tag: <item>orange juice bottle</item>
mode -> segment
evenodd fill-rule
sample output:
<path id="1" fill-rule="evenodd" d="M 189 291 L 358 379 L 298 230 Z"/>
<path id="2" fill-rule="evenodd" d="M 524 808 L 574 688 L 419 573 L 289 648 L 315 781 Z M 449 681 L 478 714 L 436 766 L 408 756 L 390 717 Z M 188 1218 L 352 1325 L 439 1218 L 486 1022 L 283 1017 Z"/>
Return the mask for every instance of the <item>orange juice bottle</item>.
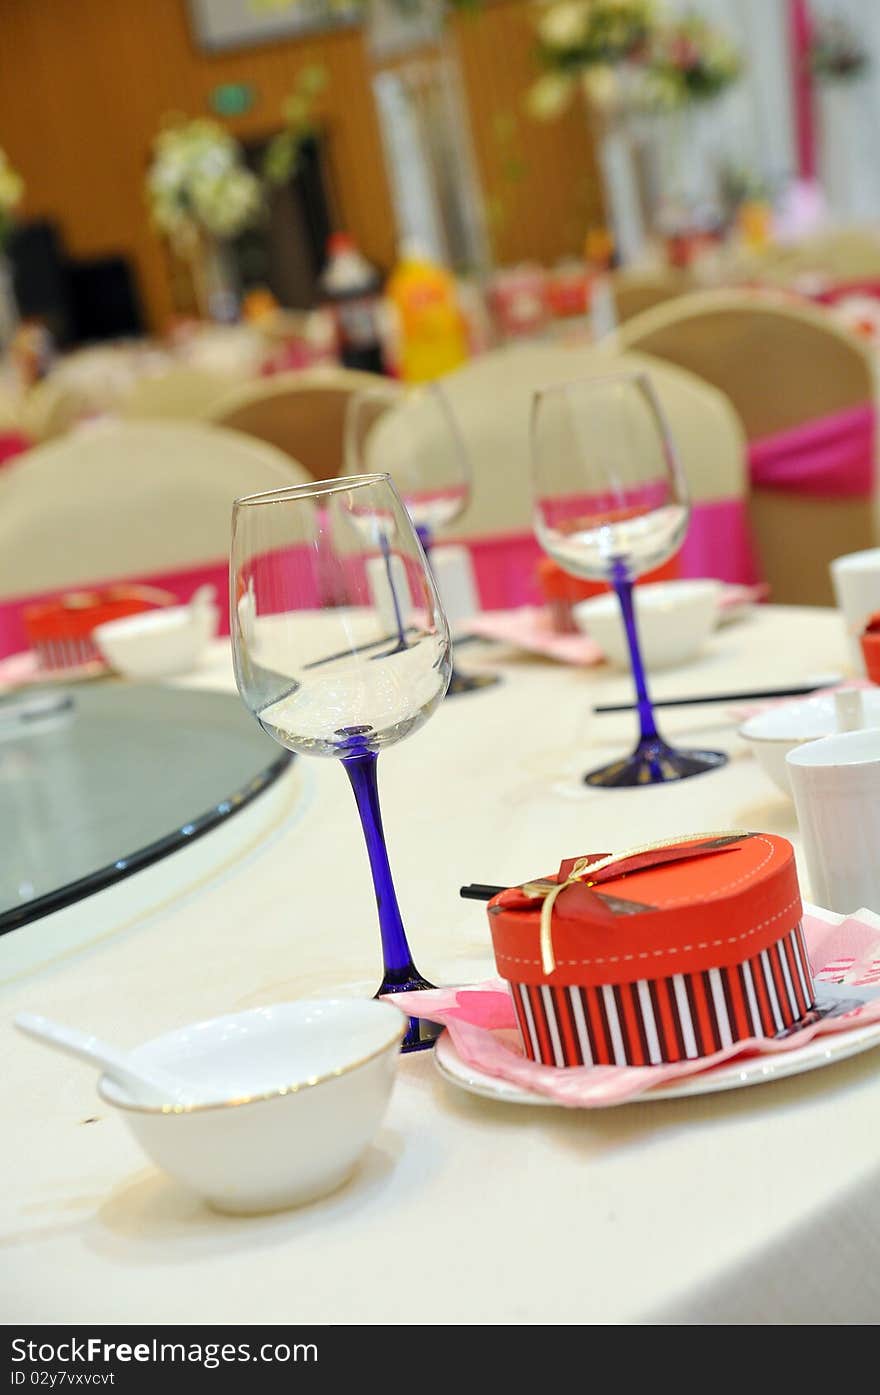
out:
<path id="1" fill-rule="evenodd" d="M 401 249 L 399 260 L 386 285 L 386 297 L 393 313 L 398 374 L 404 381 L 415 383 L 434 379 L 457 367 L 468 358 L 468 339 L 466 322 L 459 305 L 454 278 L 446 269 L 432 261 L 418 245 L 407 243 Z"/>

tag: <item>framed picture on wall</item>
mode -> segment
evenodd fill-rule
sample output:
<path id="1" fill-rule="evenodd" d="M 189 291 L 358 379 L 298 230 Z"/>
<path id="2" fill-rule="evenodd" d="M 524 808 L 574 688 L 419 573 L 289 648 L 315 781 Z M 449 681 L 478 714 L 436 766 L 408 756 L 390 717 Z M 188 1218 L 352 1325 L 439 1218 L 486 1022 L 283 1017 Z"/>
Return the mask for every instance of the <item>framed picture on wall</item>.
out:
<path id="1" fill-rule="evenodd" d="M 196 43 L 204 50 L 214 51 L 260 45 L 281 38 L 291 38 L 318 31 L 350 26 L 359 22 L 362 16 L 362 5 L 357 0 L 299 0 L 188 0 L 191 26 Z"/>

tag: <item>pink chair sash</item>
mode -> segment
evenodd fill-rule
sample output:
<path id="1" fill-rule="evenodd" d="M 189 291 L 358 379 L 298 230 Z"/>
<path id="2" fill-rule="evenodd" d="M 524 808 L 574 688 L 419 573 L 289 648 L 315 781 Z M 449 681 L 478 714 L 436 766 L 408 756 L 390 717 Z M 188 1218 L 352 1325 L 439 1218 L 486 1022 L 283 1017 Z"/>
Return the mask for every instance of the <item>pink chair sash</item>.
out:
<path id="1" fill-rule="evenodd" d="M 842 300 L 853 297 L 880 299 L 880 281 L 875 278 L 868 279 L 840 282 L 821 291 L 813 297 L 819 304 L 834 305 Z"/>
<path id="2" fill-rule="evenodd" d="M 759 487 L 830 499 L 841 498 L 870 497 L 873 491 L 874 468 L 875 412 L 871 405 L 862 405 L 812 421 L 797 427 L 750 443 L 749 455 L 752 484 Z"/>
<path id="3" fill-rule="evenodd" d="M 19 431 L 0 431 L 0 466 L 4 465 L 30 449 L 32 443 L 29 438 Z"/>

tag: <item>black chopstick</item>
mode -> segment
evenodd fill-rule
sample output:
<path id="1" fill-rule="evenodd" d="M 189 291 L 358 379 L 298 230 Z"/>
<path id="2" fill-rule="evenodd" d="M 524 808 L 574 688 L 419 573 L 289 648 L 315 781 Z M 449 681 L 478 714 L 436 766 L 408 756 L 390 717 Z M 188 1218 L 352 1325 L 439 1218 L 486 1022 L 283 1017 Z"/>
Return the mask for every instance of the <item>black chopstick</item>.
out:
<path id="1" fill-rule="evenodd" d="M 483 901 L 488 901 L 497 894 L 507 889 L 506 887 L 493 885 L 476 883 L 461 887 L 459 893 L 461 898 Z"/>
<path id="2" fill-rule="evenodd" d="M 743 691 L 732 693 L 706 694 L 683 698 L 653 700 L 653 707 L 658 708 L 666 708 L 717 703 L 732 703 L 745 701 L 804 696 L 823 690 L 840 681 L 838 676 L 830 676 L 818 682 L 785 688 Z M 609 714 L 636 711 L 638 705 L 630 703 L 622 704 L 600 705 L 593 708 L 594 714 Z"/>
<path id="3" fill-rule="evenodd" d="M 398 633 L 393 633 L 363 644 L 354 646 L 303 665 L 304 670 L 311 669 L 360 653 L 364 653 L 368 651 L 399 640 Z M 485 642 L 485 637 L 477 634 L 467 634 L 453 640 L 453 647 L 458 648 L 466 644 L 477 642 Z M 417 627 L 412 625 L 405 628 L 404 635 L 408 635 L 417 631 Z"/>
<path id="4" fill-rule="evenodd" d="M 351 646 L 345 650 L 334 653 L 322 658 L 303 665 L 303 669 L 310 669 L 345 658 L 355 654 L 368 651 L 399 640 L 399 636 L 396 632 L 362 644 Z M 407 626 L 403 634 L 410 634 L 416 626 Z"/>

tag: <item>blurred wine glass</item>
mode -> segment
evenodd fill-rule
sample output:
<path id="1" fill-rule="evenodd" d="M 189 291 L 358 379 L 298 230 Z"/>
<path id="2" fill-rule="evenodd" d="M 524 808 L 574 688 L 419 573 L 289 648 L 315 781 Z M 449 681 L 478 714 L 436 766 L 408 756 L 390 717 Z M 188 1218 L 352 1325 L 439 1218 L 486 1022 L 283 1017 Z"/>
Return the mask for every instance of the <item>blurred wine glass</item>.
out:
<path id="1" fill-rule="evenodd" d="M 535 392 L 531 417 L 531 448 L 535 531 L 542 547 L 565 571 L 584 579 L 608 581 L 618 595 L 631 658 L 639 721 L 639 740 L 632 754 L 585 775 L 585 782 L 597 786 L 632 786 L 680 780 L 724 765 L 727 756 L 715 751 L 674 749 L 659 736 L 641 657 L 633 599 L 633 580 L 667 561 L 680 547 L 687 530 L 691 510 L 686 480 L 661 406 L 647 374 L 627 372 L 554 384 Z"/>
<path id="2" fill-rule="evenodd" d="M 391 475 L 411 517 L 429 561 L 437 530 L 446 527 L 462 514 L 471 497 L 471 466 L 463 437 L 449 398 L 437 382 L 408 388 L 388 382 L 354 393 L 347 408 L 345 427 L 345 467 L 351 474 L 379 470 Z M 468 692 L 499 682 L 496 674 L 463 675 L 453 667 L 449 695 Z"/>
<path id="3" fill-rule="evenodd" d="M 431 987 L 417 970 L 408 944 L 390 870 L 379 803 L 376 768 L 379 752 L 411 735 L 429 719 L 446 693 L 451 669 L 449 629 L 425 555 L 403 503 L 386 473 L 302 485 L 239 499 L 234 506 L 231 571 L 231 633 L 236 680 L 243 701 L 266 732 L 285 748 L 306 755 L 339 759 L 350 781 L 362 822 L 377 902 L 384 968 L 379 994 Z M 429 1047 L 438 1029 L 412 1018 L 403 1049 Z M 388 598 L 395 621 L 388 626 Z"/>

